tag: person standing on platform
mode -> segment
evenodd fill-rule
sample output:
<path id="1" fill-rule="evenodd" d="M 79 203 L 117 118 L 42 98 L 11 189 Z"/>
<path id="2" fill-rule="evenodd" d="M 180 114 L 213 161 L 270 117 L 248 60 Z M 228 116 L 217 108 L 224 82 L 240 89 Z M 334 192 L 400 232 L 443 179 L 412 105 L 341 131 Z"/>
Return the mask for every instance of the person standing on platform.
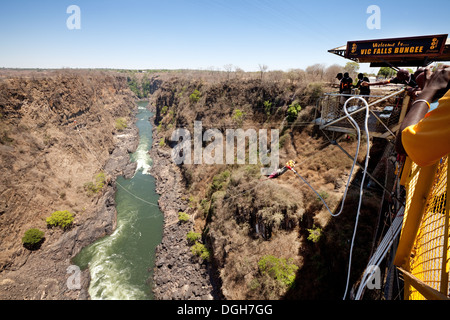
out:
<path id="1" fill-rule="evenodd" d="M 358 75 L 358 82 L 356 86 L 357 89 L 359 89 L 359 95 L 362 95 L 364 99 L 368 102 L 369 102 L 369 97 L 371 93 L 371 91 L 370 86 L 362 86 L 362 83 L 367 82 L 365 83 L 370 83 L 370 81 L 368 77 L 361 73 L 359 74 Z"/>
<path id="2" fill-rule="evenodd" d="M 347 72 L 342 75 L 342 73 L 339 73 L 336 78 L 340 79 L 340 89 L 339 91 L 342 96 L 341 97 L 339 103 L 340 107 L 344 106 L 345 102 L 349 99 L 352 92 L 353 85 L 353 81 L 348 72 Z"/>

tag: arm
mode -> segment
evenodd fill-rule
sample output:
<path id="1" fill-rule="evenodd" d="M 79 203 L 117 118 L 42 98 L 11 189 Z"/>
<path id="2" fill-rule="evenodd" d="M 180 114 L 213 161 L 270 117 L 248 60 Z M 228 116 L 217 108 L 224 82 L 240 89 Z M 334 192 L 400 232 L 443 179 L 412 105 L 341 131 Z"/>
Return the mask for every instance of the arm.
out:
<path id="1" fill-rule="evenodd" d="M 361 84 L 363 86 L 367 86 L 384 85 L 388 84 L 392 81 L 390 80 L 383 80 L 385 81 L 373 82 L 375 83 L 366 82 L 366 81 Z"/>
<path id="2" fill-rule="evenodd" d="M 420 122 L 429 111 L 429 103 L 433 102 L 433 98 L 439 90 L 446 88 L 450 80 L 450 65 L 440 67 L 433 75 L 430 67 L 426 67 L 425 74 L 426 78 L 424 87 L 418 96 L 416 102 L 412 105 L 410 110 L 403 121 L 396 139 L 396 148 L 398 153 L 403 155 L 407 153 L 404 148 L 402 142 L 402 132 L 407 128 Z"/>

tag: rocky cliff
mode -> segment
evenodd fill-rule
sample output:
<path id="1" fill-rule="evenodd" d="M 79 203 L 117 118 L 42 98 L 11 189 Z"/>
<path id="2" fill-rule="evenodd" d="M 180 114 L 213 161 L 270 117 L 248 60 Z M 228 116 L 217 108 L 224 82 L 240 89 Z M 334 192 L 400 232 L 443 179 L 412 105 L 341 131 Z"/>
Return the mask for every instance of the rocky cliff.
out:
<path id="1" fill-rule="evenodd" d="M 200 270 L 208 269 L 210 273 L 201 272 L 208 278 L 210 285 L 214 288 L 215 298 L 236 299 L 319 299 L 339 299 L 345 284 L 346 267 L 359 190 L 359 172 L 350 177 L 352 182 L 342 217 L 333 219 L 317 196 L 290 171 L 277 180 L 267 181 L 261 174 L 261 164 L 251 165 L 247 156 L 245 164 L 182 164 L 177 166 L 169 160 L 173 149 L 180 141 L 171 141 L 172 134 L 176 128 L 186 129 L 193 134 L 194 121 L 202 121 L 202 134 L 209 128 L 225 135 L 226 129 L 278 129 L 280 134 L 280 167 L 289 160 L 297 161 L 297 169 L 322 196 L 332 210 L 338 208 L 347 182 L 352 161 L 311 124 L 315 114 L 315 101 L 322 92 L 330 90 L 325 83 L 309 83 L 307 79 L 212 79 L 192 78 L 181 75 L 165 76 L 151 98 L 155 111 L 155 143 L 153 153 L 157 159 L 163 158 L 166 164 L 152 170 L 164 172 L 157 181 L 159 186 L 168 185 L 164 190 L 167 208 L 162 207 L 166 214 L 165 236 L 157 251 L 157 264 L 154 277 L 159 298 L 199 298 L 192 290 L 197 278 L 192 276 L 192 263 L 198 261 Z M 363 203 L 362 234 L 357 240 L 367 244 L 358 247 L 353 272 L 356 277 L 365 265 L 376 222 L 380 194 L 368 191 Z M 196 232 L 200 237 L 198 241 L 210 256 L 201 260 L 187 250 L 193 245 L 185 240 L 188 231 Z M 355 154 L 356 142 L 344 136 L 335 138 L 349 154 Z M 189 213 L 190 224 L 182 224 L 177 221 L 177 211 Z M 374 153 L 371 162 L 371 171 L 380 158 Z M 366 154 L 361 153 L 358 158 L 362 163 Z M 188 261 L 189 268 L 183 269 L 183 261 Z M 208 146 L 208 142 L 202 142 L 203 151 Z"/>
<path id="2" fill-rule="evenodd" d="M 70 259 L 85 246 L 114 230 L 116 213 L 114 205 L 115 176 L 134 173 L 134 169 L 129 162 L 128 152 L 137 147 L 137 129 L 129 122 L 128 128 L 117 128 L 116 120 L 122 117 L 126 121 L 132 118 L 135 111 L 134 95 L 130 91 L 125 77 L 114 74 L 95 71 L 65 71 L 30 72 L 3 71 L 0 77 L 0 169 L 2 173 L 0 187 L 0 299 L 87 299 L 88 272 L 83 272 L 81 279 L 82 290 L 71 290 L 67 284 L 70 276 L 74 275 Z M 73 214 L 74 222 L 70 229 L 47 228 L 46 220 L 53 212 L 67 210 Z M 35 227 L 45 233 L 45 238 L 39 250 L 29 250 L 24 247 L 21 240 L 25 231 Z M 102 171 L 105 175 L 101 190 L 90 192 L 86 188 Z"/>
<path id="3" fill-rule="evenodd" d="M 339 207 L 352 162 L 310 123 L 316 113 L 314 102 L 328 88 L 326 83 L 315 83 L 303 76 L 282 78 L 210 78 L 201 73 L 152 75 L 146 87 L 155 111 L 151 174 L 155 177 L 160 206 L 165 218 L 163 240 L 157 248 L 153 280 L 155 299 L 296 299 L 339 298 L 345 281 L 347 260 L 359 189 L 359 173 L 355 173 L 342 217 L 332 219 L 318 197 L 290 172 L 278 179 L 268 181 L 261 173 L 262 164 L 250 164 L 247 157 L 244 164 L 173 164 L 172 149 L 178 143 L 170 138 L 176 127 L 193 131 L 194 121 L 202 121 L 203 133 L 209 128 L 223 134 L 229 129 L 279 129 L 280 167 L 289 160 L 297 161 L 297 169 L 320 193 L 333 211 Z M 68 286 L 72 258 L 84 247 L 115 229 L 115 177 L 133 175 L 135 165 L 129 163 L 129 155 L 137 146 L 137 130 L 133 124 L 136 96 L 130 90 L 130 78 L 112 73 L 64 70 L 51 72 L 3 72 L 0 76 L 0 254 L 0 299 L 88 299 L 89 271 L 81 273 L 81 289 L 73 290 Z M 358 276 L 367 261 L 379 207 L 380 193 L 368 192 L 365 197 L 353 273 Z M 48 228 L 46 222 L 51 212 L 67 209 L 76 217 L 70 229 Z M 39 250 L 29 250 L 22 245 L 22 237 L 32 227 L 46 232 Z M 334 137 L 349 154 L 354 154 L 356 147 L 354 139 Z M 90 188 L 100 173 L 106 174 L 101 188 Z M 380 159 L 375 153 L 371 159 L 371 171 Z M 179 220 L 179 212 L 187 213 L 188 221 Z M 189 231 L 196 240 L 187 240 Z M 359 154 L 359 161 L 364 160 L 365 154 Z"/>
<path id="4" fill-rule="evenodd" d="M 164 229 L 162 241 L 157 247 L 155 254 L 156 256 L 153 279 L 154 284 L 153 289 L 156 300 L 208 300 L 221 298 L 211 283 L 208 266 L 191 254 L 186 236 L 193 227 L 193 221 L 179 222 L 178 213 L 187 211 L 189 204 L 185 197 L 185 188 L 181 174 L 172 161 L 170 153 L 160 149 L 156 142 L 152 148 L 151 156 L 154 162 L 151 172 L 156 179 L 156 190 L 161 196 L 159 200 L 160 209 L 164 214 Z"/>

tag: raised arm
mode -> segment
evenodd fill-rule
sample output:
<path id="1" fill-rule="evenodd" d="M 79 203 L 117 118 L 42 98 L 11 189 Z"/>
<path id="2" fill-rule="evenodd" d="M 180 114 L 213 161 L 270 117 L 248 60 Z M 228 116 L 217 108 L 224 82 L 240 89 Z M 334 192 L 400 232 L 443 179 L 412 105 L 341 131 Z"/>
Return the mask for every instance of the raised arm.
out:
<path id="1" fill-rule="evenodd" d="M 366 87 L 370 86 L 383 85 L 389 84 L 391 80 L 382 80 L 384 81 L 374 82 L 372 83 L 364 81 L 365 82 L 362 82 L 361 86 Z"/>
<path id="2" fill-rule="evenodd" d="M 396 149 L 399 154 L 407 154 L 402 143 L 402 132 L 410 126 L 415 125 L 421 121 L 429 111 L 431 103 L 440 97 L 435 96 L 440 92 L 446 89 L 450 81 L 450 66 L 445 65 L 440 67 L 433 74 L 430 66 L 425 69 L 425 82 L 424 87 L 413 104 L 412 105 L 410 110 L 402 123 L 396 139 Z"/>

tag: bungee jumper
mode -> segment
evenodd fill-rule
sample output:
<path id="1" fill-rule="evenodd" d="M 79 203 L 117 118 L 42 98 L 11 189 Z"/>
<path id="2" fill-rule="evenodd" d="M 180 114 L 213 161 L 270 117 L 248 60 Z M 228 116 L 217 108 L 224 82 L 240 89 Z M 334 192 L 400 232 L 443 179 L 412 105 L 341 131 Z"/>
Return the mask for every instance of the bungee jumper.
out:
<path id="1" fill-rule="evenodd" d="M 275 179 L 279 177 L 289 170 L 292 170 L 295 166 L 295 161 L 291 160 L 286 163 L 286 165 L 282 168 L 278 169 L 270 175 L 269 174 L 268 179 Z"/>

